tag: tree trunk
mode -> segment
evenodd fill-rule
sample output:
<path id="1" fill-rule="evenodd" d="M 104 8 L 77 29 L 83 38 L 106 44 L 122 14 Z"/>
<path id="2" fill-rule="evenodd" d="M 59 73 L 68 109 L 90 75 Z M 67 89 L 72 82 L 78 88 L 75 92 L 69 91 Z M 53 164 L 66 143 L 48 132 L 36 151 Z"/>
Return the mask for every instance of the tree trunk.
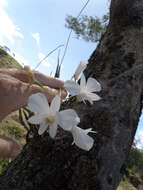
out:
<path id="1" fill-rule="evenodd" d="M 99 133 L 92 135 L 95 140 L 94 147 L 88 152 L 81 150 L 72 144 L 72 139 L 71 135 L 60 131 L 55 140 L 50 139 L 47 133 L 40 137 L 35 133 L 33 138 L 27 143 L 22 152 L 17 159 L 13 161 L 3 173 L 0 179 L 0 189 L 5 190 L 92 190 L 116 190 L 124 171 L 127 157 L 133 141 L 141 111 L 142 101 L 143 83 L 143 29 L 143 0 L 112 0 L 110 8 L 110 21 L 106 32 L 102 37 L 100 42 L 97 48 L 90 58 L 88 67 L 85 72 L 86 77 L 92 76 L 101 82 L 103 89 L 99 95 L 103 98 L 92 106 L 81 103 L 75 105 L 73 102 L 68 102 L 64 107 L 72 106 L 77 112 L 81 119 L 80 127 L 85 128 L 91 127 Z"/>

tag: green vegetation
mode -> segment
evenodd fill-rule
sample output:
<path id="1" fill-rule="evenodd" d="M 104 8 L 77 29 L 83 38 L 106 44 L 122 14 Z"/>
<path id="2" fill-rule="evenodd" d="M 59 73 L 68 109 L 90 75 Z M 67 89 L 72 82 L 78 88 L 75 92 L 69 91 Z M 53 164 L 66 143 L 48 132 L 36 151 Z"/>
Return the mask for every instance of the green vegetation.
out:
<path id="1" fill-rule="evenodd" d="M 25 135 L 25 131 L 23 127 L 24 126 L 21 126 L 20 122 L 13 118 L 18 118 L 18 114 L 19 113 L 15 112 L 11 114 L 1 122 L 0 127 L 0 136 L 6 136 L 16 139 L 21 145 L 21 146 L 23 145 L 25 141 L 24 140 Z"/>
<path id="2" fill-rule="evenodd" d="M 132 170 L 135 174 L 136 172 L 142 174 L 143 176 L 143 151 L 138 149 L 135 147 L 133 147 L 130 152 L 128 160 L 128 166 L 129 170 Z"/>
<path id="3" fill-rule="evenodd" d="M 8 164 L 9 160 L 8 162 L 8 159 L 0 159 L 0 175 L 4 169 Z"/>
<path id="4" fill-rule="evenodd" d="M 124 175 L 122 180 L 118 188 L 118 190 L 143 190 L 143 151 L 138 149 L 134 146 L 133 146 L 130 152 L 127 163 L 127 170 L 125 175 Z"/>
<path id="5" fill-rule="evenodd" d="M 107 14 L 103 16 L 102 19 L 101 19 L 97 17 L 90 16 L 84 15 L 79 18 L 68 15 L 66 18 L 66 26 L 68 29 L 72 29 L 75 33 L 77 38 L 81 38 L 85 40 L 85 41 L 98 42 L 100 39 L 102 35 L 106 30 L 109 19 L 109 14 Z"/>
<path id="6" fill-rule="evenodd" d="M 118 190 L 137 190 L 128 180 L 127 178 L 126 180 L 122 181 L 121 182 L 119 188 L 118 186 Z"/>
<path id="7" fill-rule="evenodd" d="M 11 56 L 4 50 L 3 50 L 1 46 L 0 47 L 0 68 L 19 68 L 17 69 L 21 68 L 21 65 Z"/>

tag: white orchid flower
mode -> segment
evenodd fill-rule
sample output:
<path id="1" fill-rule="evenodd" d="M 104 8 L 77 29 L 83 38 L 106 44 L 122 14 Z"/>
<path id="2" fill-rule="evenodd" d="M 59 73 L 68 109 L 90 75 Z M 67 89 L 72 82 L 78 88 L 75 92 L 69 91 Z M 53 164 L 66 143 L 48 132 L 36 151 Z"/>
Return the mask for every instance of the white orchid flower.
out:
<path id="1" fill-rule="evenodd" d="M 96 79 L 92 78 L 88 78 L 87 82 L 86 84 L 86 80 L 84 74 L 82 74 L 80 82 L 80 85 L 74 81 L 70 80 L 66 81 L 64 84 L 65 89 L 69 92 L 71 96 L 77 96 L 78 101 L 83 101 L 84 103 L 86 99 L 87 100 L 92 104 L 93 104 L 93 101 L 97 101 L 101 99 L 97 94 L 96 94 L 92 92 L 97 92 L 101 91 L 101 86 L 100 84 Z"/>
<path id="2" fill-rule="evenodd" d="M 28 119 L 29 123 L 34 124 L 40 124 L 40 129 L 39 127 L 38 134 L 40 135 L 44 133 L 48 128 L 49 126 L 49 133 L 52 138 L 54 138 L 56 134 L 57 128 L 57 124 L 56 113 L 59 111 L 60 107 L 60 98 L 58 95 L 54 97 L 51 103 L 51 106 L 49 106 L 49 105 L 46 98 L 44 94 L 40 93 L 38 93 L 30 96 L 28 102 L 28 107 L 31 111 L 35 113 L 35 115 Z"/>
<path id="3" fill-rule="evenodd" d="M 81 61 L 77 68 L 73 77 L 74 77 L 75 81 L 76 81 L 81 73 L 86 69 L 88 62 L 89 61 Z"/>
<path id="4" fill-rule="evenodd" d="M 71 131 L 74 141 L 73 139 L 73 144 L 75 143 L 78 147 L 84 150 L 88 151 L 92 148 L 94 143 L 94 139 L 87 134 L 90 133 L 96 133 L 90 128 L 91 129 L 87 129 L 85 130 L 80 128 L 76 126 L 74 126 Z"/>
<path id="5" fill-rule="evenodd" d="M 70 129 L 71 131 L 72 127 L 80 122 L 80 120 L 76 113 L 73 109 L 69 109 L 59 112 L 61 101 L 61 99 L 59 95 L 56 95 L 53 99 L 50 106 L 49 105 L 46 98 L 44 94 L 40 93 L 38 93 L 30 96 L 28 100 L 28 107 L 31 111 L 35 113 L 35 115 L 28 119 L 29 123 L 34 124 L 39 124 L 40 126 L 38 133 L 39 135 L 43 134 L 48 128 L 49 134 L 53 139 L 56 136 L 57 130 L 58 125 L 65 130 L 69 131 Z"/>

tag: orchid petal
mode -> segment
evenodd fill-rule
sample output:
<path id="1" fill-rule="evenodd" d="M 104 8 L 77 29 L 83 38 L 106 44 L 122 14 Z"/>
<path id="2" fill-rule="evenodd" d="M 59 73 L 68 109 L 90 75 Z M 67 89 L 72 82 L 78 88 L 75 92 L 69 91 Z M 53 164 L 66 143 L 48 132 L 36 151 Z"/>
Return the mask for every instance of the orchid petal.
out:
<path id="1" fill-rule="evenodd" d="M 89 98 L 93 101 L 97 101 L 101 99 L 101 97 L 94 93 L 88 93 L 87 99 L 88 98 Z"/>
<path id="2" fill-rule="evenodd" d="M 93 105 L 93 102 L 91 98 L 90 97 L 86 97 L 85 100 L 88 100 L 91 105 Z"/>
<path id="3" fill-rule="evenodd" d="M 61 100 L 60 96 L 58 95 L 56 95 L 53 99 L 50 106 L 50 111 L 52 115 L 56 115 L 56 112 L 58 112 L 60 108 Z"/>
<path id="4" fill-rule="evenodd" d="M 53 123 L 55 124 L 50 125 L 49 130 L 49 134 L 51 138 L 54 138 L 56 136 L 57 130 L 57 123 Z"/>
<path id="5" fill-rule="evenodd" d="M 78 84 L 75 82 L 71 80 L 69 80 L 65 82 L 64 85 L 65 89 L 73 96 L 75 96 L 79 94 L 80 92 L 80 88 L 79 84 Z"/>
<path id="6" fill-rule="evenodd" d="M 40 125 L 38 132 L 39 135 L 41 135 L 47 130 L 48 126 L 46 123 L 47 122 L 42 122 Z"/>
<path id="7" fill-rule="evenodd" d="M 32 124 L 39 124 L 43 122 L 45 120 L 46 116 L 45 114 L 37 114 L 33 116 L 28 119 L 28 122 Z"/>
<path id="8" fill-rule="evenodd" d="M 98 91 L 96 92 L 101 91 L 101 85 L 100 84 L 96 79 L 92 78 L 88 78 L 86 86 L 87 91 L 90 92 L 95 92 Z"/>
<path id="9" fill-rule="evenodd" d="M 88 131 L 80 128 L 76 126 L 75 125 L 72 129 L 72 134 L 74 139 L 74 143 L 80 148 L 84 150 L 88 151 L 92 148 L 94 143 L 94 139 L 88 135 L 87 136 Z"/>
<path id="10" fill-rule="evenodd" d="M 86 80 L 84 74 L 82 74 L 80 82 L 80 88 L 83 89 L 85 88 L 86 84 Z"/>
<path id="11" fill-rule="evenodd" d="M 80 119 L 77 114 L 73 109 L 68 109 L 66 110 L 60 111 L 58 114 L 58 123 L 62 129 L 63 128 L 65 130 L 69 131 L 71 130 L 73 126 L 77 125 L 80 121 Z"/>
<path id="12" fill-rule="evenodd" d="M 31 95 L 28 100 L 28 107 L 30 111 L 37 113 L 41 113 L 41 111 L 45 113 L 49 112 L 49 105 L 46 98 L 44 94 L 40 93 L 36 93 L 36 94 Z"/>

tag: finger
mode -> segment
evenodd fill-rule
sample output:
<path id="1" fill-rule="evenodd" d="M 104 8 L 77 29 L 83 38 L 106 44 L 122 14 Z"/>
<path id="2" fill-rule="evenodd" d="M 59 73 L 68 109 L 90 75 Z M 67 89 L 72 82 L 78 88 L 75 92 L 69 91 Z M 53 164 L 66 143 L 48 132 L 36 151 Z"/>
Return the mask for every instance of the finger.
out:
<path id="1" fill-rule="evenodd" d="M 64 85 L 64 81 L 63 81 L 59 79 L 47 76 L 39 72 L 35 71 L 33 71 L 35 77 L 42 85 L 51 87 L 52 88 L 57 88 L 58 89 L 63 87 Z"/>
<path id="2" fill-rule="evenodd" d="M 40 92 L 44 93 L 47 98 L 48 102 L 51 102 L 54 97 L 58 94 L 60 94 L 60 91 L 56 89 L 51 88 L 47 86 L 44 86 L 44 90 L 43 90 L 39 87 L 35 85 L 32 85 L 30 93 L 30 95 Z M 65 98 L 67 95 L 66 91 L 63 89 L 61 89 L 61 99 L 65 99 Z"/>
<path id="3" fill-rule="evenodd" d="M 24 83 L 17 79 L 11 76 L 4 74 L 0 74 L 0 106 L 0 121 L 10 113 L 14 111 L 15 111 L 21 107 L 25 104 L 28 97 L 29 88 L 27 83 Z"/>
<path id="4" fill-rule="evenodd" d="M 35 71 L 33 71 L 33 74 L 36 80 L 42 84 L 42 85 L 51 87 L 52 88 L 56 88 L 58 89 L 63 87 L 64 86 L 64 82 L 61 80 L 47 76 L 39 72 Z M 0 73 L 6 74 L 16 78 L 23 82 L 27 83 L 29 82 L 29 78 L 27 74 L 24 70 L 12 69 L 0 69 Z"/>
<path id="5" fill-rule="evenodd" d="M 0 74 L 6 74 L 4 75 L 12 76 L 12 77 L 17 79 L 23 82 L 27 82 L 28 81 L 28 77 L 26 75 L 25 71 L 20 69 L 19 70 L 14 68 L 10 68 L 12 69 L 0 69 Z"/>
<path id="6" fill-rule="evenodd" d="M 20 147 L 18 143 L 13 139 L 8 137 L 2 136 L 0 136 L 0 157 L 2 158 L 6 158 L 10 159 L 11 158 L 15 158 L 20 152 Z"/>

